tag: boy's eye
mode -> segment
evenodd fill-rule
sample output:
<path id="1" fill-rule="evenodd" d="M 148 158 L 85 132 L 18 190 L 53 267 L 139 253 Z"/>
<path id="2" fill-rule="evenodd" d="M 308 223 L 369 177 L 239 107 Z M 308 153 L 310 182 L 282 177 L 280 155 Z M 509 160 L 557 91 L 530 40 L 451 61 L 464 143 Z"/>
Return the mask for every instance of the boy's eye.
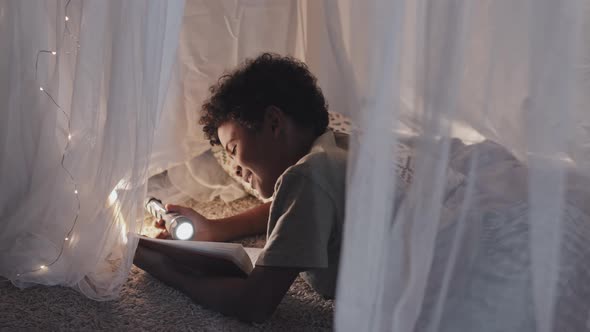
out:
<path id="1" fill-rule="evenodd" d="M 234 156 L 235 156 L 236 152 L 236 147 L 237 147 L 235 144 L 231 151 L 231 155 Z"/>

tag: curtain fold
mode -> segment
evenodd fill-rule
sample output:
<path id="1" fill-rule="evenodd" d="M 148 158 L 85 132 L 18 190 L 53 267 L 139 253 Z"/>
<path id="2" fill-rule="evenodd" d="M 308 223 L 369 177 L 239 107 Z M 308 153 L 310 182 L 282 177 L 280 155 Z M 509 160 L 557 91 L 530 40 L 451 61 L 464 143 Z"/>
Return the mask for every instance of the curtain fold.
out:
<path id="1" fill-rule="evenodd" d="M 353 72 L 353 91 L 343 83 L 338 87 L 356 98 L 353 119 L 359 126 L 357 143 L 350 154 L 346 222 L 336 307 L 336 329 L 347 331 L 509 331 L 586 331 L 589 307 L 588 251 L 582 243 L 588 242 L 590 217 L 586 202 L 590 201 L 588 153 L 590 113 L 588 109 L 588 36 L 589 6 L 587 1 L 479 1 L 379 0 L 362 2 L 338 1 L 340 16 L 325 24 L 337 27 L 344 40 L 334 63 L 347 64 L 337 72 Z M 414 163 L 411 186 L 404 186 L 392 171 L 399 141 L 410 144 Z M 335 5 L 325 0 L 326 7 Z"/>
<path id="2" fill-rule="evenodd" d="M 137 1 L 57 1 L 4 1 L 0 3 L 0 38 L 7 47 L 2 50 L 0 57 L 3 120 L 0 125 L 0 186 L 2 193 L 0 203 L 0 274 L 21 287 L 35 284 L 72 286 L 91 298 L 102 300 L 115 298 L 128 275 L 136 245 L 127 233 L 138 231 L 137 219 L 142 220 L 142 204 L 155 129 L 164 103 L 176 50 L 184 3 L 180 1 L 159 2 Z"/>

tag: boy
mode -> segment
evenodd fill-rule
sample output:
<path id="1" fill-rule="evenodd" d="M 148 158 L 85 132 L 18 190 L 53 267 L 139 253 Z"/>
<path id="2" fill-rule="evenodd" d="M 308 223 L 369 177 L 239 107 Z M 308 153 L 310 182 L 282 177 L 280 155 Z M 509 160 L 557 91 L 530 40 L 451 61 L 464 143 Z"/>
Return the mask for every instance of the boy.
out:
<path id="1" fill-rule="evenodd" d="M 163 249 L 140 240 L 134 261 L 136 265 L 168 284 L 184 292 L 199 304 L 246 321 L 262 322 L 271 315 L 299 273 L 316 291 L 327 297 L 334 297 L 344 216 L 346 152 L 336 146 L 333 133 L 326 130 L 328 122 L 327 105 L 314 77 L 303 63 L 292 58 L 266 53 L 252 60 L 248 60 L 233 72 L 223 76 L 210 90 L 212 95 L 204 105 L 200 122 L 211 144 L 220 144 L 236 162 L 236 174 L 247 181 L 265 198 L 273 197 L 272 203 L 263 204 L 242 214 L 221 220 L 209 221 L 192 209 L 168 204 L 167 210 L 179 212 L 192 219 L 197 226 L 196 240 L 225 241 L 245 236 L 267 232 L 267 243 L 248 278 L 195 275 L 183 270 L 181 265 L 168 257 Z"/>

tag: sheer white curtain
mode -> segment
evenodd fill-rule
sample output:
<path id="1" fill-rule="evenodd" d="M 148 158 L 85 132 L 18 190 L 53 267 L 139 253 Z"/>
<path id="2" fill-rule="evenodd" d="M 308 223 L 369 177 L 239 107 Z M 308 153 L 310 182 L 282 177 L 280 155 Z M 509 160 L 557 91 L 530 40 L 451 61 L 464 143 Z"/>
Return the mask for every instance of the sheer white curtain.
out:
<path id="1" fill-rule="evenodd" d="M 100 300 L 115 298 L 127 277 L 136 245 L 127 233 L 137 231 L 136 220 L 141 220 L 143 199 L 155 128 L 164 103 L 177 46 L 184 1 L 96 1 L 60 0 L 18 1 L 0 1 L 0 39 L 3 45 L 0 55 L 0 182 L 0 274 L 19 286 L 38 284 L 51 285 L 60 284 L 78 288 L 88 297 Z"/>
<path id="2" fill-rule="evenodd" d="M 345 233 L 336 308 L 336 328 L 341 331 L 589 331 L 590 305 L 590 208 L 590 141 L 589 64 L 590 10 L 588 0 L 520 0 L 516 1 L 420 0 L 353 1 L 323 2 L 331 37 L 343 42 L 328 44 L 338 70 L 326 74 L 351 78 L 352 84 L 333 81 L 332 89 L 346 91 L 359 134 L 350 158 Z M 414 171 L 412 184 L 405 188 L 392 173 L 397 140 L 413 146 Z M 409 126 L 418 137 L 408 137 L 395 130 L 401 123 Z"/>

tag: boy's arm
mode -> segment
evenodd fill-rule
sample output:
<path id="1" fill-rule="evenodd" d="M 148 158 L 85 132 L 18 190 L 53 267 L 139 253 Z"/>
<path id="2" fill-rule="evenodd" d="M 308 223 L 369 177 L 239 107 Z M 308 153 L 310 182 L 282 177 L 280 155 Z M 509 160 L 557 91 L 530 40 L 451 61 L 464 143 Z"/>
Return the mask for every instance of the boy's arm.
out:
<path id="1" fill-rule="evenodd" d="M 212 221 L 217 235 L 216 241 L 228 241 L 247 236 L 248 236 L 266 233 L 271 203 L 269 202 L 255 207 L 240 214 L 225 218 Z"/>
<path id="2" fill-rule="evenodd" d="M 271 316 L 298 274 L 301 270 L 294 268 L 281 268 L 256 266 L 248 278 L 204 276 L 197 276 L 184 272 L 181 266 L 176 265 L 174 261 L 163 254 L 156 251 L 140 245 L 137 250 L 133 263 L 170 286 L 178 289 L 186 294 L 195 302 L 209 308 L 227 315 L 236 316 L 243 320 L 251 322 L 262 322 Z"/>

